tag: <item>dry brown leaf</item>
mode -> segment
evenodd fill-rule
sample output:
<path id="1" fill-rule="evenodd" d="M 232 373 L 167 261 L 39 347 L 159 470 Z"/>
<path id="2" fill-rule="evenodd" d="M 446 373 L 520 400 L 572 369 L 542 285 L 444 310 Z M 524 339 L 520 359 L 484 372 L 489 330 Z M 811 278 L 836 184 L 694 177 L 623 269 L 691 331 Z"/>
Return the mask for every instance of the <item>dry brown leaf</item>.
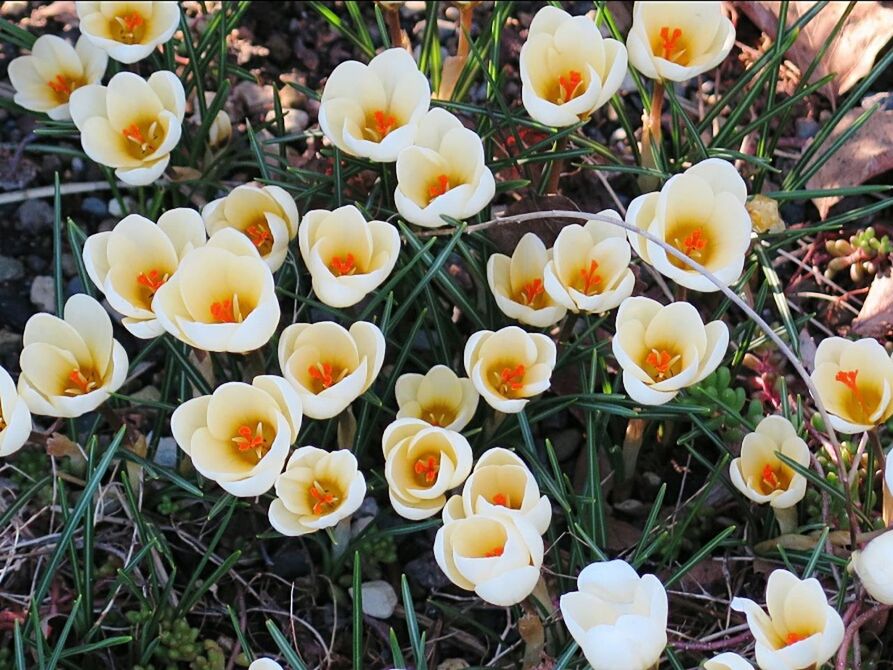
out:
<path id="1" fill-rule="evenodd" d="M 47 453 L 51 456 L 58 458 L 64 457 L 68 457 L 74 460 L 81 461 L 85 460 L 82 452 L 76 443 L 66 436 L 55 431 L 47 440 L 46 444 L 47 448 Z"/>
<path id="2" fill-rule="evenodd" d="M 876 276 L 870 287 L 864 303 L 857 317 L 852 324 L 853 332 L 863 337 L 886 338 L 893 334 L 893 279 L 889 276 Z"/>

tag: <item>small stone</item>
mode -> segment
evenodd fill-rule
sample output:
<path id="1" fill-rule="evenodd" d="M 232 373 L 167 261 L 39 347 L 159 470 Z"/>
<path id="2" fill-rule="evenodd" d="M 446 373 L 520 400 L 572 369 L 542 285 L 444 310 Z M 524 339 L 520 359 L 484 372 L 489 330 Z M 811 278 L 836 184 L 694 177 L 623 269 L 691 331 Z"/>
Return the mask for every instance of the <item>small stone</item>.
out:
<path id="1" fill-rule="evenodd" d="M 41 311 L 55 313 L 55 290 L 53 277 L 45 276 L 36 276 L 32 283 L 30 291 L 30 299 L 33 305 Z"/>
<path id="2" fill-rule="evenodd" d="M 54 212 L 53 207 L 43 200 L 35 199 L 24 202 L 18 209 L 16 215 L 23 231 L 33 235 L 50 232 L 53 228 L 54 216 Z"/>
<path id="3" fill-rule="evenodd" d="M 657 473 L 650 471 L 644 471 L 642 475 L 643 484 L 647 487 L 655 490 L 659 489 L 663 482 L 663 479 Z"/>
<path id="4" fill-rule="evenodd" d="M 0 282 L 11 281 L 19 279 L 24 275 L 24 266 L 18 259 L 0 255 Z"/>
<path id="5" fill-rule="evenodd" d="M 156 402 L 160 400 L 161 395 L 159 389 L 152 385 L 148 385 L 130 394 L 130 398 L 137 401 L 143 401 Z M 162 441 L 168 438 L 162 438 L 161 441 Z"/>
<path id="6" fill-rule="evenodd" d="M 796 136 L 801 139 L 807 139 L 815 136 L 821 126 L 815 120 L 807 118 L 800 118 L 795 121 Z"/>
<path id="7" fill-rule="evenodd" d="M 626 499 L 614 505 L 615 510 L 631 516 L 644 516 L 648 509 L 642 502 L 634 499 Z"/>
<path id="8" fill-rule="evenodd" d="M 362 603 L 362 610 L 364 614 L 379 619 L 387 619 L 392 616 L 398 602 L 397 596 L 393 588 L 388 582 L 381 580 L 368 581 L 361 585 Z M 353 598 L 353 588 L 348 590 Z"/>
<path id="9" fill-rule="evenodd" d="M 164 437 L 159 440 L 153 459 L 155 463 L 163 467 L 172 468 L 176 468 L 177 458 L 177 445 L 174 437 Z"/>
<path id="10" fill-rule="evenodd" d="M 114 217 L 122 217 L 134 209 L 135 202 L 131 197 L 124 196 L 122 199 L 126 207 L 126 211 L 123 210 L 117 198 L 113 198 L 109 200 L 107 208 L 109 214 Z"/>
<path id="11" fill-rule="evenodd" d="M 101 199 L 94 196 L 88 196 L 81 202 L 81 211 L 86 214 L 99 218 L 107 216 L 108 212 L 108 205 Z"/>
<path id="12" fill-rule="evenodd" d="M 413 581 L 423 588 L 430 591 L 444 588 L 451 583 L 437 564 L 434 558 L 433 551 L 432 551 L 408 562 L 405 567 L 405 573 L 409 579 Z"/>

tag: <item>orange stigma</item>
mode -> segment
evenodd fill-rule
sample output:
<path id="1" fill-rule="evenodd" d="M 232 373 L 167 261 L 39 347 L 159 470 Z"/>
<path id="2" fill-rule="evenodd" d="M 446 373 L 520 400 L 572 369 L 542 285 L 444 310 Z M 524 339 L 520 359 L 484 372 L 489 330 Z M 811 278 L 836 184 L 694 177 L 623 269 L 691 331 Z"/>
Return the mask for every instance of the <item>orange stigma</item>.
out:
<path id="1" fill-rule="evenodd" d="M 148 289 L 150 293 L 154 294 L 167 280 L 168 276 L 167 275 L 163 275 L 156 269 L 152 269 L 147 273 L 140 273 L 137 277 L 137 282 L 141 285 Z"/>
<path id="2" fill-rule="evenodd" d="M 492 501 L 493 504 L 505 507 L 509 507 L 509 501 L 508 496 L 502 493 L 498 493 L 493 496 Z"/>
<path id="3" fill-rule="evenodd" d="M 142 15 L 136 12 L 132 12 L 119 17 L 121 20 L 126 30 L 132 33 L 138 28 L 144 25 L 145 21 Z"/>
<path id="4" fill-rule="evenodd" d="M 66 101 L 69 99 L 70 95 L 78 86 L 78 82 L 65 76 L 62 74 L 57 74 L 55 78 L 47 82 L 48 86 L 52 89 L 59 99 Z"/>
<path id="5" fill-rule="evenodd" d="M 679 28 L 674 28 L 671 34 L 670 27 L 664 26 L 660 30 L 660 37 L 662 44 L 662 57 L 667 60 L 674 60 L 674 56 L 683 50 L 678 50 L 678 42 L 682 35 L 682 30 Z"/>
<path id="6" fill-rule="evenodd" d="M 308 373 L 312 379 L 316 380 L 325 389 L 331 387 L 335 382 L 333 367 L 330 363 L 318 363 L 308 368 Z"/>
<path id="7" fill-rule="evenodd" d="M 559 76 L 559 104 L 565 103 L 571 100 L 576 96 L 583 81 L 582 75 L 579 71 L 571 70 L 566 75 Z"/>
<path id="8" fill-rule="evenodd" d="M 484 557 L 499 557 L 503 555 L 504 551 L 504 546 L 498 546 L 493 548 L 486 552 L 485 551 Z"/>
<path id="9" fill-rule="evenodd" d="M 429 198 L 432 200 L 437 197 L 446 193 L 450 188 L 449 179 L 446 174 L 441 174 L 436 177 L 435 183 L 431 184 L 428 189 Z"/>
<path id="10" fill-rule="evenodd" d="M 601 285 L 602 279 L 598 273 L 599 264 L 595 259 L 591 260 L 588 268 L 581 268 L 579 272 L 583 282 L 583 292 L 587 295 L 592 295 L 592 292 Z"/>
<path id="11" fill-rule="evenodd" d="M 656 378 L 661 379 L 670 377 L 674 374 L 671 369 L 673 364 L 678 360 L 678 356 L 672 356 L 668 351 L 652 349 L 647 355 L 645 360 L 646 364 L 652 367 L 656 372 Z"/>
<path id="12" fill-rule="evenodd" d="M 262 426 L 259 422 L 254 432 L 248 425 L 241 425 L 237 431 L 238 436 L 233 438 L 233 442 L 235 442 L 239 451 L 245 451 L 261 449 L 266 446 L 262 430 Z"/>
<path id="13" fill-rule="evenodd" d="M 76 368 L 70 372 L 68 379 L 71 385 L 65 391 L 67 395 L 80 395 L 89 393 L 97 386 L 96 382 L 91 380 L 81 372 L 81 370 Z"/>
<path id="14" fill-rule="evenodd" d="M 811 636 L 805 634 L 801 634 L 792 632 L 785 637 L 785 645 L 789 646 L 806 639 Z"/>
<path id="15" fill-rule="evenodd" d="M 142 132 L 138 126 L 134 122 L 122 130 L 124 137 L 141 145 L 146 143 Z"/>
<path id="16" fill-rule="evenodd" d="M 357 270 L 354 256 L 350 252 L 341 257 L 334 256 L 330 262 L 330 268 L 335 277 L 355 274 Z"/>
<path id="17" fill-rule="evenodd" d="M 233 301 L 228 299 L 221 301 L 212 303 L 210 310 L 212 316 L 215 321 L 219 323 L 236 323 L 237 321 L 233 307 Z"/>
<path id="18" fill-rule="evenodd" d="M 414 471 L 417 476 L 424 476 L 424 479 L 427 484 L 432 484 L 436 479 L 440 468 L 438 458 L 432 455 L 427 458 L 428 459 L 421 458 L 416 461 L 414 465 Z"/>
<path id="19" fill-rule="evenodd" d="M 254 246 L 259 249 L 264 245 L 272 241 L 272 234 L 268 227 L 264 224 L 258 223 L 253 223 L 245 229 L 245 233 L 249 238 Z"/>
<path id="20" fill-rule="evenodd" d="M 523 382 L 526 369 L 523 364 L 518 364 L 515 368 L 507 367 L 503 368 L 499 373 L 500 385 L 500 389 L 503 394 L 507 394 L 510 391 L 515 391 L 520 390 L 523 386 Z"/>
<path id="21" fill-rule="evenodd" d="M 373 116 L 375 124 L 375 130 L 382 139 L 391 132 L 397 124 L 396 119 L 393 115 L 387 114 L 383 110 L 379 110 L 374 112 Z"/>
<path id="22" fill-rule="evenodd" d="M 856 370 L 846 371 L 841 370 L 835 375 L 835 380 L 845 385 L 855 396 L 859 396 L 860 392 L 857 383 L 857 378 L 859 371 L 857 368 Z"/>
<path id="23" fill-rule="evenodd" d="M 312 508 L 313 514 L 318 516 L 322 514 L 328 506 L 330 512 L 334 507 L 338 499 L 335 495 L 325 488 L 315 480 L 308 490 L 310 497 L 315 501 Z"/>
<path id="24" fill-rule="evenodd" d="M 701 228 L 697 228 L 689 235 L 684 239 L 682 244 L 684 253 L 688 256 L 694 257 L 700 254 L 705 248 L 707 244 L 707 239 L 703 236 L 703 232 Z"/>
<path id="25" fill-rule="evenodd" d="M 768 488 L 774 491 L 780 487 L 780 483 L 777 474 L 770 464 L 766 464 L 763 468 L 762 473 L 762 481 L 766 486 Z"/>
<path id="26" fill-rule="evenodd" d="M 544 294 L 544 287 L 542 279 L 536 278 L 523 286 L 519 292 L 522 300 L 525 305 L 529 306 L 533 305 L 538 298 Z"/>

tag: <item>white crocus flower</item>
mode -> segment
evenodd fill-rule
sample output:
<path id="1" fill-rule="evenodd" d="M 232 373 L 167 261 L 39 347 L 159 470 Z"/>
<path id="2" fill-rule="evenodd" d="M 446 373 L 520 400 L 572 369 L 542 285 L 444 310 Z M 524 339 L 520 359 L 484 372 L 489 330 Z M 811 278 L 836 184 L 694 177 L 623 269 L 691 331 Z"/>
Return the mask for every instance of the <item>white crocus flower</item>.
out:
<path id="1" fill-rule="evenodd" d="M 26 403 L 19 395 L 14 381 L 4 367 L 0 366 L 0 457 L 8 456 L 22 448 L 29 438 L 32 428 L 32 417 Z"/>
<path id="2" fill-rule="evenodd" d="M 888 530 L 870 541 L 862 551 L 854 551 L 851 558 L 853 567 L 866 590 L 875 600 L 886 605 L 893 605 L 893 531 Z M 891 462 L 892 458 L 888 457 L 887 462 Z"/>
<path id="3" fill-rule="evenodd" d="M 127 64 L 134 63 L 147 57 L 159 46 L 169 41 L 180 24 L 180 12 L 178 3 L 167 1 L 143 1 L 139 2 L 121 1 L 79 1 L 75 3 L 83 35 L 117 61 Z"/>
<path id="4" fill-rule="evenodd" d="M 261 658 L 255 660 L 248 666 L 248 670 L 284 670 L 280 664 L 273 660 L 268 658 Z"/>
<path id="5" fill-rule="evenodd" d="M 413 373 L 402 374 L 397 380 L 395 387 L 395 396 L 399 409 L 396 418 L 415 418 L 423 420 L 432 425 L 459 432 L 472 420 L 478 405 L 479 395 L 470 379 L 466 377 L 461 378 L 445 365 L 435 365 L 424 375 Z"/>

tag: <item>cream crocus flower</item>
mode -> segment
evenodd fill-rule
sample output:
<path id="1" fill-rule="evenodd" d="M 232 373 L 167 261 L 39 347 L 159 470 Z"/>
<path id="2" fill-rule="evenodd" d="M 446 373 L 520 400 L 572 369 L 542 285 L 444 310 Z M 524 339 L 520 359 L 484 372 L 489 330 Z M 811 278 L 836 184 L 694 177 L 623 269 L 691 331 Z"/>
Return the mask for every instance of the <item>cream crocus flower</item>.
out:
<path id="1" fill-rule="evenodd" d="M 210 351 L 238 353 L 252 351 L 266 344 L 275 332 L 281 314 L 272 275 L 249 239 L 236 230 L 226 229 L 215 233 L 205 245 L 186 254 L 175 273 L 156 290 L 151 307 L 164 329 L 178 339 L 196 348 Z"/>
<path id="2" fill-rule="evenodd" d="M 155 293 L 176 271 L 182 258 L 190 251 L 205 244 L 206 236 L 200 215 L 194 209 L 176 208 L 165 212 L 159 218 L 157 224 L 137 214 L 128 215 L 111 230 L 90 235 L 84 243 L 83 256 L 85 268 L 92 281 L 105 295 L 110 305 L 123 316 L 122 324 L 138 338 L 153 338 L 163 334 L 165 330 L 154 314 L 152 304 Z"/>
<path id="3" fill-rule="evenodd" d="M 185 110 L 185 91 L 178 77 L 171 71 L 157 71 L 146 80 L 131 72 L 121 72 L 112 77 L 107 86 L 87 85 L 76 89 L 70 96 L 70 111 L 72 119 L 81 133 L 81 141 L 84 152 L 97 163 L 115 168 L 117 177 L 129 185 L 140 186 L 151 184 L 160 177 L 169 164 L 171 152 L 179 143 Z"/>
<path id="4" fill-rule="evenodd" d="M 31 414 L 25 402 L 19 395 L 15 383 L 4 367 L 0 366 L 0 457 L 7 456 L 19 450 L 29 439 L 32 428 L 32 419 Z"/>
<path id="5" fill-rule="evenodd" d="M 499 308 L 508 317 L 530 326 L 543 328 L 555 324 L 565 316 L 567 310 L 547 294 L 544 287 L 544 272 L 546 265 L 552 260 L 552 250 L 547 250 L 541 239 L 533 233 L 527 232 L 521 239 L 510 257 L 502 254 L 494 253 L 489 257 L 487 265 L 487 281 Z"/>
<path id="6" fill-rule="evenodd" d="M 477 410 L 479 395 L 470 379 L 456 375 L 449 367 L 442 365 L 435 365 L 424 375 L 413 373 L 403 374 L 396 380 L 395 395 L 398 406 L 397 418 L 418 418 L 431 425 L 445 428 L 454 431 L 461 431 L 470 421 Z"/>
<path id="7" fill-rule="evenodd" d="M 776 570 L 770 574 L 767 585 L 766 596 L 768 615 L 752 600 L 738 597 L 732 600 L 731 608 L 746 615 L 748 625 L 756 641 L 756 659 L 758 666 L 764 670 L 796 670 L 819 667 L 834 655 L 844 638 L 844 625 L 838 612 L 829 605 L 821 584 L 814 578 L 802 580 L 786 570 Z"/>
<path id="8" fill-rule="evenodd" d="M 475 132 L 464 127 L 457 117 L 442 109 L 436 108 L 428 112 L 421 122 L 413 145 L 401 151 L 397 159 L 397 187 L 394 195 L 396 207 L 401 216 L 411 223 L 424 227 L 436 227 L 444 225 L 442 214 L 461 220 L 475 215 L 487 206 L 495 194 L 495 181 L 492 173 L 486 165 L 482 141 Z"/>
<path id="9" fill-rule="evenodd" d="M 380 162 L 394 162 L 401 150 L 411 145 L 416 135 L 417 128 L 428 110 L 431 96 L 429 81 L 419 70 L 415 60 L 404 48 L 391 48 L 377 55 L 366 65 L 353 60 L 343 62 L 334 69 L 324 87 L 319 110 L 319 124 L 324 134 L 333 144 L 346 153 Z"/>
<path id="10" fill-rule="evenodd" d="M 261 658 L 255 660 L 248 666 L 248 670 L 283 670 L 282 666 L 274 660 L 267 658 Z"/>
<path id="11" fill-rule="evenodd" d="M 631 250 L 623 229 L 603 221 L 591 220 L 584 225 L 571 224 L 562 228 L 557 237 L 553 250 L 553 257 L 545 269 L 545 292 L 557 303 L 574 312 L 601 313 L 615 308 L 633 292 L 635 278 L 630 268 Z M 614 210 L 605 210 L 597 214 L 621 221 L 620 217 Z"/>
<path id="12" fill-rule="evenodd" d="M 746 207 L 746 185 L 731 163 L 720 159 L 707 159 L 670 178 L 659 192 L 644 194 L 633 200 L 627 211 L 626 222 L 653 235 L 706 268 L 725 284 L 730 285 L 740 278 L 751 238 L 752 226 Z M 644 261 L 681 286 L 703 292 L 718 291 L 717 287 L 706 278 L 658 245 L 631 231 L 628 238 L 636 252 Z"/>
<path id="13" fill-rule="evenodd" d="M 629 564 L 621 560 L 589 564 L 578 576 L 578 591 L 567 593 L 561 596 L 560 607 L 565 624 L 594 670 L 649 670 L 656 666 L 667 643 L 666 631 L 668 608 L 667 594 L 663 585 L 654 575 L 647 574 L 640 577 Z"/>
<path id="14" fill-rule="evenodd" d="M 385 476 L 389 486 L 389 495 L 393 508 L 400 516 L 412 520 L 419 520 L 431 517 L 441 510 L 446 503 L 446 492 L 462 484 L 469 475 L 473 460 L 471 448 L 466 439 L 457 432 L 433 426 L 420 419 L 406 418 L 396 420 L 385 429 L 382 438 L 382 447 L 385 460 Z"/>
<path id="15" fill-rule="evenodd" d="M 703 666 L 704 670 L 754 670 L 752 664 L 740 655 L 731 652 L 727 652 L 718 655 L 711 659 L 706 661 Z"/>
<path id="16" fill-rule="evenodd" d="M 634 3 L 633 22 L 627 38 L 630 64 L 645 76 L 652 79 L 662 79 L 679 82 L 688 80 L 719 65 L 729 53 L 735 41 L 735 29 L 731 21 L 723 15 L 721 1 L 675 2 L 639 2 Z"/>
<path id="17" fill-rule="evenodd" d="M 232 136 L 232 122 L 227 112 L 221 109 L 215 117 L 208 130 L 208 142 L 211 148 L 219 148 L 228 144 Z"/>
<path id="18" fill-rule="evenodd" d="M 866 590 L 875 600 L 886 605 L 893 605 L 893 559 L 893 531 L 889 530 L 870 541 L 862 551 L 853 551 L 852 556 L 852 566 Z"/>
<path id="19" fill-rule="evenodd" d="M 654 300 L 643 297 L 629 297 L 621 304 L 616 317 L 616 333 L 612 341 L 612 352 L 623 370 L 623 381 L 627 394 L 637 402 L 647 405 L 660 405 L 670 401 L 683 389 L 704 379 L 718 367 L 727 349 L 729 341 L 728 327 L 718 319 L 705 325 L 695 307 L 685 302 L 676 302 L 664 307 Z"/>
<path id="20" fill-rule="evenodd" d="M 180 448 L 191 457 L 194 467 L 204 476 L 215 481 L 230 494 L 241 497 L 260 496 L 271 488 L 285 465 L 290 445 L 296 441 L 302 417 L 300 400 L 289 384 L 282 377 L 263 375 L 255 378 L 252 383 L 228 382 L 216 388 L 212 394 L 191 399 L 179 406 L 171 415 L 171 431 Z"/>
<path id="21" fill-rule="evenodd" d="M 522 100 L 525 108 L 532 118 L 545 125 L 562 127 L 577 123 L 608 102 L 622 83 L 627 71 L 627 52 L 623 44 L 617 40 L 603 38 L 594 22 L 586 16 L 573 16 L 556 7 L 546 6 L 539 10 L 532 20 L 527 39 L 520 52 L 520 74 L 522 82 Z"/>
<path id="22" fill-rule="evenodd" d="M 344 449 L 331 453 L 311 446 L 297 448 L 288 461 L 284 472 L 275 481 L 276 499 L 271 503 L 268 514 L 271 526 L 284 535 L 298 536 L 334 526 L 354 513 L 362 503 L 366 493 L 366 483 L 354 455 Z"/>
<path id="23" fill-rule="evenodd" d="M 400 250 L 400 238 L 396 227 L 386 222 L 377 220 L 367 221 L 359 210 L 351 204 L 332 210 L 314 210 L 307 213 L 298 232 L 299 247 L 303 260 L 311 275 L 314 292 L 321 301 L 329 306 L 341 308 L 354 305 L 383 283 L 395 266 Z"/>
<path id="24" fill-rule="evenodd" d="M 830 414 L 831 426 L 842 433 L 852 434 L 867 431 L 888 420 L 893 414 L 893 361 L 879 342 L 870 338 L 853 341 L 838 337 L 831 337 L 820 342 L 815 355 L 815 367 L 812 378 L 821 400 Z"/>
<path id="25" fill-rule="evenodd" d="M 257 251 L 273 272 L 279 269 L 285 261 L 289 243 L 298 233 L 299 215 L 294 199 L 282 188 L 274 185 L 264 186 L 247 184 L 236 187 L 226 196 L 208 203 L 202 210 L 202 216 L 209 235 L 228 228 L 238 230 L 256 247 Z"/>
<path id="26" fill-rule="evenodd" d="M 18 382 L 18 392 L 33 414 L 69 418 L 74 418 L 94 410 L 107 400 L 110 393 L 118 390 L 125 380 L 128 369 L 128 357 L 124 349 L 114 338 L 110 317 L 96 300 L 85 294 L 75 294 L 65 303 L 62 319 L 47 313 L 34 314 L 26 323 L 20 360 L 21 373 Z"/>
<path id="27" fill-rule="evenodd" d="M 385 339 L 380 329 L 372 323 L 360 321 L 352 324 L 348 330 L 333 322 L 299 323 L 287 327 L 280 336 L 278 351 L 279 366 L 284 376 L 296 390 L 302 401 L 304 415 L 314 419 L 328 419 L 340 413 L 371 386 L 383 364 L 385 349 Z"/>
<path id="28" fill-rule="evenodd" d="M 146 58 L 160 45 L 169 41 L 179 26 L 180 14 L 178 3 L 166 1 L 153 2 L 107 1 L 77 1 L 76 6 L 82 34 L 100 48 L 106 51 L 110 57 L 122 63 L 130 64 Z"/>
<path id="29" fill-rule="evenodd" d="M 74 47 L 67 41 L 55 35 L 42 35 L 35 40 L 30 55 L 15 58 L 9 63 L 8 70 L 9 79 L 15 91 L 14 99 L 15 103 L 31 111 L 44 112 L 53 120 L 65 120 L 70 118 L 69 99 L 73 91 L 83 86 L 100 83 L 105 72 L 108 60 L 107 54 L 82 36 Z"/>
<path id="30" fill-rule="evenodd" d="M 460 588 L 474 592 L 486 602 L 504 607 L 519 603 L 531 593 L 539 580 L 544 551 L 543 540 L 534 528 L 526 522 L 515 522 L 504 516 L 476 515 L 447 522 L 437 532 L 434 545 L 434 553 L 437 564 L 448 578 Z"/>
<path id="31" fill-rule="evenodd" d="M 556 345 L 550 338 L 541 334 L 530 334 L 515 326 L 510 326 L 497 331 L 478 331 L 468 339 L 464 352 L 465 369 L 476 389 L 490 406 L 503 413 L 516 413 L 522 410 L 530 397 L 540 394 L 549 388 L 551 375 L 556 362 Z"/>

